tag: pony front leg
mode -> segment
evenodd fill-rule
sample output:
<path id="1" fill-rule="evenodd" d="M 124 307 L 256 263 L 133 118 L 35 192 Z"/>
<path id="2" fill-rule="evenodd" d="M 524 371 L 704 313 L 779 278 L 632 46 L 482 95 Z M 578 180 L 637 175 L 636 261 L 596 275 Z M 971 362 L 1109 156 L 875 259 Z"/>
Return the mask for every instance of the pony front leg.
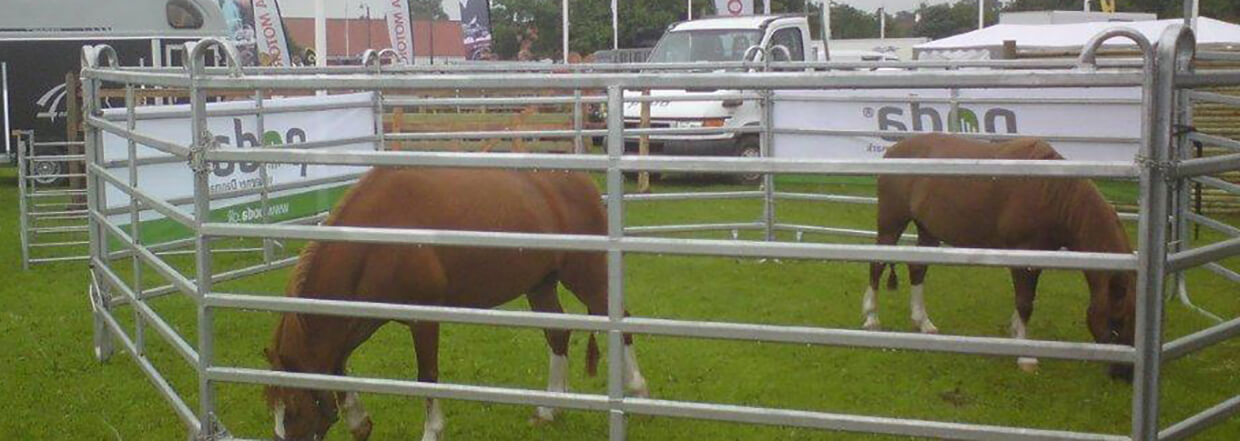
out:
<path id="1" fill-rule="evenodd" d="M 1023 340 L 1027 338 L 1027 324 L 1032 314 L 1036 292 L 1036 287 L 1041 270 L 1029 269 L 1018 269 L 1012 268 L 1011 273 L 1014 287 L 1015 299 L 1015 310 L 1012 316 L 1011 323 L 1012 338 Z M 1038 367 L 1038 359 L 1030 357 L 1019 357 L 1017 361 L 1019 369 L 1029 373 L 1035 373 Z"/>
<path id="2" fill-rule="evenodd" d="M 435 383 L 438 379 L 438 354 L 439 324 L 435 322 L 417 322 L 410 327 L 413 336 L 418 368 L 418 381 L 422 382 Z M 425 420 L 422 441 L 440 441 L 445 424 L 443 411 L 439 399 L 427 399 Z"/>
<path id="3" fill-rule="evenodd" d="M 347 392 L 338 394 L 337 398 L 344 413 L 351 434 L 354 441 L 366 441 L 369 437 L 373 427 L 373 423 L 369 415 L 364 408 L 357 392 Z"/>
<path id="4" fill-rule="evenodd" d="M 915 326 L 917 326 L 921 333 L 930 334 L 937 334 L 939 329 L 932 323 L 926 311 L 924 300 L 924 284 L 915 284 L 911 286 L 910 305 L 910 317 Z"/>
<path id="5" fill-rule="evenodd" d="M 641 398 L 648 398 L 650 395 L 647 383 L 641 373 L 632 343 L 632 337 L 626 333 L 624 336 L 625 343 L 624 348 L 624 373 L 623 377 L 626 391 L 633 396 Z"/>

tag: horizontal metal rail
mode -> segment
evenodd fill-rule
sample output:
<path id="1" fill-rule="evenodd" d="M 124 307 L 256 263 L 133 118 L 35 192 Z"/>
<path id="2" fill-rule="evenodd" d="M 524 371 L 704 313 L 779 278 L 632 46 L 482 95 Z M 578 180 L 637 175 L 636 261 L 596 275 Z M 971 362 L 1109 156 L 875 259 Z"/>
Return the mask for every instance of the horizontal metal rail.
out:
<path id="1" fill-rule="evenodd" d="M 1177 73 L 1174 83 L 1174 87 L 1181 89 L 1197 89 L 1215 87 L 1222 87 L 1233 86 L 1240 83 L 1240 70 L 1234 69 L 1222 69 L 1216 70 L 1212 69 L 1210 70 L 1201 70 L 1193 72 L 1181 72 Z"/>
<path id="2" fill-rule="evenodd" d="M 1236 318 L 1229 321 L 1215 325 L 1211 327 L 1167 343 L 1163 345 L 1163 361 L 1168 362 L 1182 357 L 1215 344 L 1222 342 L 1240 335 L 1240 318 Z"/>
<path id="3" fill-rule="evenodd" d="M 772 99 L 776 101 L 805 102 L 862 102 L 885 103 L 907 103 L 911 101 L 919 103 L 939 103 L 943 104 L 956 103 L 963 105 L 976 104 L 1079 104 L 1102 105 L 1140 105 L 1142 101 L 1138 98 L 1100 98 L 1094 99 L 1072 98 L 1004 98 L 962 97 L 952 98 L 948 97 L 896 96 L 869 96 L 863 95 L 841 96 L 803 94 L 799 95 L 795 92 L 776 94 Z"/>
<path id="4" fill-rule="evenodd" d="M 1210 262 L 1214 262 L 1240 254 L 1240 237 L 1234 237 L 1229 239 L 1207 245 L 1186 250 L 1168 255 L 1166 268 L 1167 272 L 1176 272 Z"/>
<path id="5" fill-rule="evenodd" d="M 332 103 L 289 105 L 278 107 L 227 109 L 210 109 L 205 113 L 209 117 L 221 117 L 255 115 L 261 113 L 265 115 L 300 112 L 354 109 L 373 109 L 373 104 L 369 102 L 362 103 L 354 102 L 347 103 Z M 138 121 L 180 118 L 188 118 L 193 115 L 189 109 L 176 108 L 169 106 L 150 106 L 141 108 L 133 117 Z M 102 116 L 109 121 L 126 121 L 129 116 L 125 113 L 113 113 Z"/>
<path id="6" fill-rule="evenodd" d="M 47 142 L 42 141 L 38 142 L 31 143 L 31 148 L 56 147 L 84 146 L 86 144 L 82 141 L 49 141 Z"/>
<path id="7" fill-rule="evenodd" d="M 101 317 L 108 328 L 112 338 L 119 341 L 147 378 L 156 388 L 160 395 L 170 404 L 181 421 L 190 428 L 190 433 L 196 433 L 200 431 L 201 425 L 195 414 L 171 385 L 145 356 L 139 353 L 138 349 L 115 318 L 105 313 L 101 314 L 97 313 Z"/>
<path id="8" fill-rule="evenodd" d="M 213 284 L 242 278 L 295 265 L 299 259 L 299 256 L 292 256 L 267 263 L 263 263 L 243 268 L 213 274 L 211 279 Z M 172 285 L 162 285 L 145 290 L 141 293 L 140 298 L 146 300 L 176 293 L 177 289 Z M 128 299 L 122 298 L 115 298 L 112 306 L 127 304 Z"/>
<path id="9" fill-rule="evenodd" d="M 29 162 L 58 162 L 81 161 L 85 161 L 85 155 L 39 155 L 41 156 L 28 157 L 24 158 Z"/>
<path id="10" fill-rule="evenodd" d="M 787 231 L 803 233 L 810 233 L 834 236 L 864 238 L 873 239 L 877 237 L 877 233 L 873 231 L 867 230 L 854 229 L 808 225 L 780 223 L 778 223 L 773 225 L 776 231 Z M 910 237 L 908 234 L 903 237 Z M 914 240 L 916 236 L 911 236 Z"/>
<path id="11" fill-rule="evenodd" d="M 1207 227 L 1231 237 L 1236 237 L 1240 236 L 1240 227 L 1236 227 L 1200 214 L 1190 212 L 1185 215 L 1187 219 L 1193 222 Z"/>
<path id="12" fill-rule="evenodd" d="M 890 348 L 980 355 L 1025 356 L 1120 363 L 1131 363 L 1135 356 L 1132 348 L 1127 346 L 986 337 L 952 336 L 788 326 L 673 320 L 649 318 L 626 317 L 615 326 L 603 316 L 429 306 L 219 293 L 208 293 L 205 304 L 214 307 L 408 321 L 428 321 L 551 329 L 571 329 L 601 332 L 615 327 L 627 333 L 684 337 L 869 348 Z"/>
<path id="13" fill-rule="evenodd" d="M 175 206 L 158 198 L 150 197 L 141 190 L 130 186 L 128 183 L 96 164 L 88 164 L 89 171 L 101 177 L 114 187 L 120 190 L 132 198 L 140 201 L 142 207 L 150 208 L 181 225 L 192 229 L 195 223 L 192 215 L 184 212 Z"/>
<path id="14" fill-rule="evenodd" d="M 1240 153 L 1233 153 L 1224 155 L 1214 156 L 1185 160 L 1180 162 L 1171 170 L 1170 177 L 1177 178 L 1191 177 L 1221 173 L 1240 170 Z"/>
<path id="15" fill-rule="evenodd" d="M 385 140 L 392 141 L 446 140 L 475 139 L 539 138 L 571 138 L 577 136 L 605 136 L 608 131 L 597 129 L 584 129 L 582 130 L 516 130 L 482 131 L 427 132 L 409 132 L 389 133 L 384 136 Z"/>
<path id="16" fill-rule="evenodd" d="M 699 200 L 753 199 L 758 199 L 762 198 L 764 193 L 760 191 L 725 191 L 721 192 L 698 192 L 676 193 L 643 193 L 625 194 L 623 199 L 627 202 L 668 201 Z M 606 194 L 602 198 L 606 203 Z"/>
<path id="17" fill-rule="evenodd" d="M 190 149 L 177 143 L 148 136 L 136 131 L 132 131 L 118 124 L 106 120 L 97 116 L 88 116 L 86 120 L 89 125 L 116 135 L 124 139 L 133 140 L 138 144 L 158 150 L 164 153 L 176 156 L 182 158 L 188 158 L 190 153 Z"/>
<path id="18" fill-rule="evenodd" d="M 715 223 L 693 224 L 669 225 L 639 226 L 633 226 L 625 227 L 623 231 L 627 234 L 637 235 L 654 234 L 679 233 L 696 232 L 740 230 L 751 230 L 764 228 L 764 224 L 760 222 L 744 222 L 742 223 Z"/>
<path id="19" fill-rule="evenodd" d="M 207 380 L 223 382 L 272 385 L 285 387 L 304 388 L 425 397 L 443 399 L 481 401 L 509 404 L 546 406 L 560 408 L 602 411 L 608 409 L 608 397 L 600 395 L 479 386 L 373 378 L 361 378 L 331 375 L 276 371 L 231 367 L 209 367 L 206 371 Z"/>
<path id="20" fill-rule="evenodd" d="M 73 215 L 79 215 L 86 214 L 88 210 L 64 210 L 60 211 L 31 212 L 27 215 L 33 218 L 46 217 L 66 216 Z"/>
<path id="21" fill-rule="evenodd" d="M 1230 138 L 1198 132 L 1190 132 L 1187 135 L 1190 140 L 1200 142 L 1209 145 L 1213 145 L 1235 151 L 1240 151 L 1240 141 L 1234 140 Z"/>
<path id="22" fill-rule="evenodd" d="M 1236 395 L 1204 411 L 1175 424 L 1159 432 L 1158 441 L 1175 441 L 1189 438 L 1204 430 L 1224 421 L 1240 412 L 1240 395 Z"/>
<path id="23" fill-rule="evenodd" d="M 1240 184 L 1232 183 L 1218 178 L 1207 176 L 1198 176 L 1198 177 L 1189 178 L 1195 182 L 1221 190 L 1231 194 L 1240 195 Z"/>
<path id="24" fill-rule="evenodd" d="M 84 195 L 86 194 L 85 190 L 79 190 L 46 190 L 34 191 L 26 196 L 34 198 L 43 197 L 59 197 L 79 195 Z"/>
<path id="25" fill-rule="evenodd" d="M 98 213 L 92 213 L 93 220 L 104 227 L 105 231 L 116 237 L 121 244 L 132 252 L 136 252 L 141 259 L 153 268 L 183 293 L 192 296 L 196 296 L 196 284 L 184 276 L 175 268 L 162 259 L 149 249 L 140 245 L 135 245 L 131 237 L 121 229 L 107 221 L 108 220 Z M 106 241 L 107 237 L 99 238 Z"/>
<path id="26" fill-rule="evenodd" d="M 876 205 L 877 201 L 877 197 L 822 194 L 787 192 L 781 192 L 777 191 L 773 194 L 777 199 L 792 200 L 818 201 L 825 202 L 833 202 Z"/>
<path id="27" fill-rule="evenodd" d="M 53 233 L 67 233 L 84 232 L 88 231 L 85 225 L 79 226 L 44 227 L 30 228 L 29 231 L 36 233 L 52 234 Z"/>
<path id="28" fill-rule="evenodd" d="M 1208 61 L 1240 61 L 1240 53 L 1224 51 L 1197 51 L 1194 56 L 1197 60 Z"/>
<path id="29" fill-rule="evenodd" d="M 569 96 L 553 96 L 549 97 L 543 96 L 519 97 L 466 97 L 432 98 L 388 97 L 383 98 L 384 107 L 395 106 L 439 107 L 452 106 L 500 106 L 509 105 L 520 106 L 527 105 L 582 104 L 599 104 L 606 103 L 608 97 L 596 95 L 577 98 Z"/>
<path id="30" fill-rule="evenodd" d="M 1225 267 L 1217 263 L 1208 263 L 1202 266 L 1218 275 L 1236 283 L 1240 283 L 1240 273 Z"/>
<path id="31" fill-rule="evenodd" d="M 55 257 L 33 258 L 28 259 L 28 262 L 33 263 L 43 263 L 64 262 L 89 261 L 89 256 L 81 255 L 83 256 L 71 256 Z"/>
<path id="32" fill-rule="evenodd" d="M 686 172 L 705 173 L 778 173 L 856 175 L 983 176 L 1077 178 L 1137 178 L 1140 172 L 1134 162 L 1116 161 L 1012 160 L 910 159 L 845 160 L 672 156 L 624 156 L 615 163 L 622 171 Z M 613 161 L 602 155 L 578 155 L 522 153 L 404 152 L 382 151 L 361 151 L 339 152 L 274 149 L 230 150 L 209 150 L 205 154 L 207 161 L 227 162 L 296 163 L 315 164 L 537 169 L 586 170 L 604 171 Z"/>
<path id="33" fill-rule="evenodd" d="M 588 235 L 512 233 L 445 230 L 326 226 L 256 225 L 217 223 L 204 223 L 199 231 L 206 236 L 291 239 L 401 244 L 571 250 L 576 251 L 602 251 L 617 249 L 624 252 L 684 255 L 715 255 L 727 257 L 810 259 L 964 265 L 1129 271 L 1136 271 L 1136 256 L 1130 254 L 1065 252 L 1057 251 L 1001 250 L 964 248 L 940 249 L 921 247 L 743 241 L 676 238 L 623 238 L 615 242 L 604 236 Z"/>
<path id="34" fill-rule="evenodd" d="M 1240 107 L 1240 97 L 1213 92 L 1197 90 L 1189 90 L 1184 92 L 1192 100 L 1197 102 L 1221 104 Z"/>
<path id="35" fill-rule="evenodd" d="M 73 178 L 78 178 L 87 176 L 81 173 L 62 173 L 60 174 L 38 174 L 25 176 L 25 179 L 29 180 L 50 179 Z"/>
<path id="36" fill-rule="evenodd" d="M 139 313 L 174 349 L 189 366 L 197 366 L 199 359 L 197 351 L 156 312 L 143 302 L 136 301 L 137 297 L 131 288 L 104 262 L 97 259 L 92 259 L 94 268 L 101 271 L 103 278 L 108 284 L 122 292 L 123 297 L 128 301 L 123 303 L 134 307 Z"/>
<path id="37" fill-rule="evenodd" d="M 1018 134 L 983 133 L 968 133 L 968 137 L 977 139 L 998 140 L 1010 140 L 1037 136 L 1048 141 L 1063 142 L 1127 143 L 1136 144 L 1140 142 L 1140 138 L 1134 137 L 1075 136 L 1067 135 L 1039 135 L 1026 133 Z M 920 132 L 873 130 L 816 129 L 778 128 L 771 129 L 774 134 L 797 135 L 825 135 L 871 137 L 889 137 L 908 138 L 929 133 L 948 133 L 946 132 Z M 952 135 L 960 136 L 959 132 Z"/>
<path id="38" fill-rule="evenodd" d="M 302 74 L 231 77 L 208 75 L 195 80 L 197 86 L 209 90 L 299 89 L 356 90 L 421 89 L 426 90 L 477 89 L 597 89 L 613 86 L 635 89 L 683 89 L 687 83 L 697 88 L 745 89 L 852 88 L 883 89 L 929 88 L 981 88 L 1096 87 L 1141 86 L 1143 74 L 1138 71 L 1069 71 L 1034 69 L 1017 71 L 847 72 L 702 72 L 668 74 L 656 72 L 642 73 L 582 73 L 570 75 L 554 75 L 523 73 L 495 73 L 399 75 L 345 74 L 330 77 Z M 130 82 L 161 86 L 186 87 L 186 76 L 146 72 L 85 68 L 84 76 L 111 82 Z M 1200 73 L 1188 76 L 1181 84 L 1194 87 L 1232 78 L 1212 71 L 1210 76 Z"/>
<path id="39" fill-rule="evenodd" d="M 29 246 L 32 248 L 55 247 L 63 247 L 78 246 L 87 245 L 91 242 L 87 241 L 69 241 L 65 242 L 55 242 L 35 243 L 31 243 Z"/>
<path id="40" fill-rule="evenodd" d="M 731 405 L 632 398 L 625 398 L 619 406 L 626 413 L 660 416 L 819 429 L 947 439 L 982 441 L 1126 441 L 1130 439 L 1124 436 L 972 424 L 840 414 L 809 411 L 763 408 Z"/>

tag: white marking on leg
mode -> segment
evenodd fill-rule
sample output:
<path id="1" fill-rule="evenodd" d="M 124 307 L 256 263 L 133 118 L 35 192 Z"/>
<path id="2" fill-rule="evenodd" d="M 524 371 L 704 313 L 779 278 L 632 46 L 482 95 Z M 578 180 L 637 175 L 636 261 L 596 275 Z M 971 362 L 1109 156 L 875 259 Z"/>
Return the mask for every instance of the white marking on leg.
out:
<path id="1" fill-rule="evenodd" d="M 444 416 L 438 399 L 427 399 L 427 416 L 425 421 L 422 441 L 439 441 L 444 427 Z"/>
<path id="2" fill-rule="evenodd" d="M 369 416 L 363 406 L 357 392 L 347 392 L 342 406 L 345 413 L 346 420 L 351 432 L 355 432 L 363 429 Z"/>
<path id="3" fill-rule="evenodd" d="M 274 411 L 274 417 L 275 421 L 274 432 L 278 440 L 286 438 L 286 431 L 284 426 L 285 406 L 282 402 L 276 404 Z"/>
<path id="4" fill-rule="evenodd" d="M 1026 323 L 1022 320 L 1018 311 L 1014 311 L 1011 321 L 1011 326 L 1012 338 L 1022 340 L 1026 339 L 1027 332 Z M 1038 359 L 1030 357 L 1019 357 L 1017 361 L 1019 368 L 1027 372 L 1031 373 L 1036 371 L 1038 366 Z"/>
<path id="5" fill-rule="evenodd" d="M 547 390 L 550 392 L 566 392 L 568 389 L 568 359 L 567 355 L 558 355 L 552 352 L 550 358 Z M 548 422 L 553 421 L 555 417 L 555 409 L 548 407 L 538 407 L 536 410 L 536 417 L 541 420 Z"/>
<path id="6" fill-rule="evenodd" d="M 649 393 L 646 381 L 641 373 L 634 350 L 631 344 L 626 344 L 624 348 L 625 365 L 624 376 L 625 388 L 633 396 L 644 398 L 649 397 Z"/>
<path id="7" fill-rule="evenodd" d="M 877 303 L 875 290 L 871 287 L 868 286 L 863 298 L 863 316 L 866 318 L 862 328 L 873 331 L 878 330 L 881 328 L 877 313 Z"/>
<path id="8" fill-rule="evenodd" d="M 928 334 L 937 334 L 938 330 L 930 320 L 926 311 L 924 300 L 924 284 L 911 285 L 910 306 L 911 318 L 915 325 L 919 327 L 920 332 Z"/>

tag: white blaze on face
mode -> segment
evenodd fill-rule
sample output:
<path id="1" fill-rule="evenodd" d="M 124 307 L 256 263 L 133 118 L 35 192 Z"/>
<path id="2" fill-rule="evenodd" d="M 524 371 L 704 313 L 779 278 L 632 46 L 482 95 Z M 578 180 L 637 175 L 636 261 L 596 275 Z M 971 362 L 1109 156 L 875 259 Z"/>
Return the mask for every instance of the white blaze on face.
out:
<path id="1" fill-rule="evenodd" d="M 275 424 L 274 429 L 275 434 L 278 439 L 282 439 L 286 438 L 286 433 L 284 425 L 285 405 L 281 402 L 276 404 L 274 411 Z"/>

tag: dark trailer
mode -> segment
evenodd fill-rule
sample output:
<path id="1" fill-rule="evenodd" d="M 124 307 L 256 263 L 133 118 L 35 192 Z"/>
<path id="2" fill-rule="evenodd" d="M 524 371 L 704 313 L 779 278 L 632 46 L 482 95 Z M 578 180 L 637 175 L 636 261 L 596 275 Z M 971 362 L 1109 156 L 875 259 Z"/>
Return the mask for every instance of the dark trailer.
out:
<path id="1" fill-rule="evenodd" d="M 7 97 L 4 106 L 5 153 L 10 154 L 11 130 L 34 130 L 39 139 L 53 140 L 65 138 L 65 90 L 66 74 L 80 70 L 81 46 L 91 44 L 108 44 L 116 49 L 122 65 L 173 66 L 182 63 L 182 43 L 206 37 L 226 37 L 228 33 L 224 16 L 217 0 L 6 0 L 0 19 L 0 63 L 4 63 L 4 86 Z"/>

